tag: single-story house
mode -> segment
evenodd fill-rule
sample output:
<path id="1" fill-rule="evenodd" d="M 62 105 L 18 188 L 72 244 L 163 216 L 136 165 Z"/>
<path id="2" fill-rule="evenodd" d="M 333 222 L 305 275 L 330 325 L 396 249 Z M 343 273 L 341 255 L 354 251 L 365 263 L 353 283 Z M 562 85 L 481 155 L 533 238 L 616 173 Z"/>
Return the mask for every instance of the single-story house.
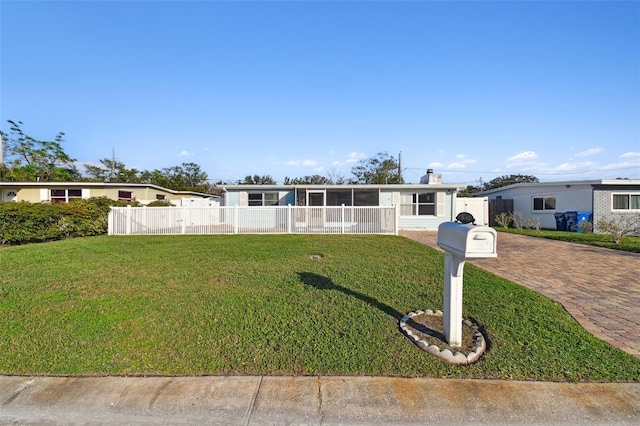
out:
<path id="1" fill-rule="evenodd" d="M 252 185 L 244 184 L 223 186 L 224 206 L 300 206 L 319 207 L 348 206 L 397 206 L 398 229 L 437 229 L 440 223 L 455 220 L 457 192 L 461 185 L 449 184 L 442 184 L 440 176 L 429 173 L 417 184 L 362 184 L 340 185 Z"/>
<path id="2" fill-rule="evenodd" d="M 219 197 L 207 194 L 189 191 L 178 191 L 151 184 L 137 183 L 90 182 L 0 182 L 0 201 L 24 201 L 36 203 L 47 202 L 55 203 L 62 202 L 68 202 L 74 199 L 84 199 L 94 197 L 107 197 L 114 200 L 128 202 L 137 201 L 144 205 L 157 200 L 167 200 L 177 205 L 187 204 L 199 206 L 214 202 Z"/>
<path id="3" fill-rule="evenodd" d="M 526 219 L 539 220 L 543 228 L 556 229 L 556 213 L 577 212 L 587 213 L 594 224 L 601 219 L 640 213 L 640 180 L 626 179 L 614 179 L 610 180 L 592 180 L 525 183 L 520 183 L 481 192 L 473 195 L 489 198 L 490 202 L 494 200 L 513 200 L 513 211 L 523 214 Z"/>

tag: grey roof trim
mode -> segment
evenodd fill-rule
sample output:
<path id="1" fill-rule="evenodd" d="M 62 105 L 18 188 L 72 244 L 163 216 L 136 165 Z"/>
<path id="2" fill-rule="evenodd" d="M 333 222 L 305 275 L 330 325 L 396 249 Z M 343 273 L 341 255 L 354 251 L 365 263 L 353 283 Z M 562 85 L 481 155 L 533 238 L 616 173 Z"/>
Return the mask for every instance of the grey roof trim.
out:
<path id="1" fill-rule="evenodd" d="M 327 189 L 380 189 L 403 190 L 424 190 L 428 189 L 437 190 L 455 190 L 463 187 L 461 185 L 451 184 L 361 184 L 329 185 L 307 185 L 303 184 L 289 185 L 264 185 L 242 184 L 237 185 L 220 185 L 223 191 L 234 190 L 281 190 L 304 189 L 314 189 L 318 190 Z"/>
<path id="2" fill-rule="evenodd" d="M 505 191 L 506 190 L 522 187 L 542 187 L 555 186 L 578 185 L 583 185 L 600 186 L 604 185 L 611 186 L 635 186 L 640 185 L 640 179 L 609 179 L 607 180 L 585 180 L 563 181 L 555 181 L 532 183 L 518 183 L 502 187 L 475 193 L 474 196 L 481 196 Z"/>

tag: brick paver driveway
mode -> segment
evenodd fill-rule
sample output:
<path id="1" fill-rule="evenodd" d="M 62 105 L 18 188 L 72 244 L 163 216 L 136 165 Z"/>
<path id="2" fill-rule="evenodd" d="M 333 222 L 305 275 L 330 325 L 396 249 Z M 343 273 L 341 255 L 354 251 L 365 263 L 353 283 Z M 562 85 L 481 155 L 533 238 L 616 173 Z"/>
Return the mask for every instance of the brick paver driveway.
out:
<path id="1" fill-rule="evenodd" d="M 480 259 L 471 262 L 486 270 L 536 291 L 562 304 L 565 308 L 586 330 L 610 344 L 636 356 L 640 357 L 640 254 L 505 233 L 499 233 L 497 243 L 498 259 Z M 400 231 L 401 235 L 430 246 L 437 248 L 437 233 L 424 231 Z"/>

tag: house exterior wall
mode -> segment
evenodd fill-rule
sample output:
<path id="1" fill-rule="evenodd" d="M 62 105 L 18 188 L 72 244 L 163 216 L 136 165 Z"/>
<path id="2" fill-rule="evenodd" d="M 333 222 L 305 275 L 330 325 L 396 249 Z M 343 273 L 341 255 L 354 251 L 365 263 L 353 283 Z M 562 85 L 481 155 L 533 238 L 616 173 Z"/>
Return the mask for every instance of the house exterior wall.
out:
<path id="1" fill-rule="evenodd" d="M 558 212 L 577 211 L 592 213 L 592 188 L 590 184 L 559 184 L 557 185 L 525 186 L 518 186 L 511 188 L 506 187 L 501 191 L 495 191 L 488 195 L 490 199 L 495 199 L 498 197 L 505 199 L 513 199 L 514 203 L 514 211 L 520 212 L 527 218 L 535 220 L 539 220 L 543 228 L 556 229 L 556 223 L 554 214 Z M 540 211 L 534 211 L 533 206 L 533 198 L 555 197 L 556 207 L 552 209 Z"/>
<path id="2" fill-rule="evenodd" d="M 598 186 L 593 189 L 593 215 L 594 223 L 601 219 L 626 216 L 629 215 L 640 214 L 640 210 L 635 209 L 623 210 L 613 210 L 613 194 L 635 194 L 640 195 L 640 185 L 636 186 L 631 186 L 621 187 L 608 185 L 610 186 Z"/>
<path id="3" fill-rule="evenodd" d="M 440 223 L 452 220 L 454 208 L 453 201 L 456 197 L 454 187 L 429 188 L 428 186 L 418 186 L 405 189 L 398 186 L 394 188 L 384 185 L 377 187 L 368 186 L 358 187 L 330 187 L 314 186 L 306 189 L 316 192 L 348 189 L 378 190 L 378 206 L 392 206 L 400 203 L 403 194 L 408 195 L 418 193 L 431 192 L 435 193 L 435 215 L 409 216 L 398 216 L 400 229 L 428 229 L 433 230 L 437 229 Z M 296 205 L 296 187 L 285 191 L 285 188 L 255 186 L 251 188 L 240 187 L 228 188 L 225 193 L 225 206 L 248 206 L 248 194 L 254 192 L 268 193 L 279 192 L 279 205 Z"/>
<path id="4" fill-rule="evenodd" d="M 85 199 L 92 197 L 106 197 L 117 201 L 119 197 L 119 191 L 124 191 L 131 192 L 132 198 L 144 204 L 157 200 L 159 196 L 163 196 L 165 200 L 178 201 L 185 197 L 196 197 L 205 198 L 210 197 L 206 194 L 202 194 L 186 191 L 182 192 L 178 191 L 173 191 L 152 185 L 148 186 L 138 184 L 134 185 L 120 184 L 106 184 L 82 182 L 71 182 L 67 183 L 51 182 L 44 182 L 36 184 L 31 182 L 27 183 L 7 183 L 3 182 L 0 187 L 1 201 L 24 201 L 34 203 L 51 202 L 51 190 L 55 189 L 60 190 L 81 190 L 81 198 Z M 17 193 L 15 197 L 9 197 L 13 192 Z"/>

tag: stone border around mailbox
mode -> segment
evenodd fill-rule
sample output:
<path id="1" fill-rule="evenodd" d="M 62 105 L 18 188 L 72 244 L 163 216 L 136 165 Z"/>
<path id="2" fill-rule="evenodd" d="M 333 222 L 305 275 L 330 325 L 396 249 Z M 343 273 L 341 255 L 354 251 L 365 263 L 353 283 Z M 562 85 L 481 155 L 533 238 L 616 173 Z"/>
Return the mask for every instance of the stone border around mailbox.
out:
<path id="1" fill-rule="evenodd" d="M 468 365 L 477 361 L 486 350 L 486 341 L 483 335 L 479 330 L 479 326 L 466 319 L 462 323 L 474 330 L 474 346 L 471 352 L 465 355 L 461 351 L 454 354 L 451 350 L 447 349 L 440 350 L 439 346 L 431 344 L 424 340 L 411 331 L 410 327 L 405 323 L 411 318 L 421 315 L 430 315 L 440 317 L 444 314 L 438 310 L 434 311 L 429 309 L 427 310 L 420 310 L 407 313 L 399 322 L 399 326 L 402 332 L 414 343 L 421 349 L 428 353 L 449 363 L 457 365 Z"/>

